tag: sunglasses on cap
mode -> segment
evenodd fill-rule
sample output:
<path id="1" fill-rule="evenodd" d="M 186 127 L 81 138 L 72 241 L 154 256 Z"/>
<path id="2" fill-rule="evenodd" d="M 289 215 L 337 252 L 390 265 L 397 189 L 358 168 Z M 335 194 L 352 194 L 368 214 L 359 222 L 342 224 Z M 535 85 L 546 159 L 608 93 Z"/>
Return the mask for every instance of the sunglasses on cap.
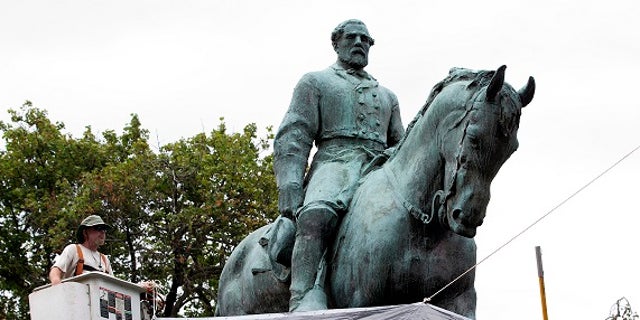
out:
<path id="1" fill-rule="evenodd" d="M 92 226 L 91 228 L 98 231 L 107 231 L 109 228 L 105 225 L 98 225 L 96 226 Z"/>

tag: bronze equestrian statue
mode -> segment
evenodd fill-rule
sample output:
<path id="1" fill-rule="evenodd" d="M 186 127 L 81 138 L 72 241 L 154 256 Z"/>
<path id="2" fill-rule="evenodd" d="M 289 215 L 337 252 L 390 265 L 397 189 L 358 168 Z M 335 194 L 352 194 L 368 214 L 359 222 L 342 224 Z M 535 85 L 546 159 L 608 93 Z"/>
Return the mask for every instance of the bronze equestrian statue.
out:
<path id="1" fill-rule="evenodd" d="M 331 308 L 362 307 L 416 302 L 430 296 L 476 263 L 476 247 L 473 238 L 483 221 L 490 196 L 490 184 L 502 165 L 518 147 L 517 133 L 522 108 L 532 101 L 536 85 L 532 76 L 524 87 L 517 91 L 503 80 L 506 67 L 502 66 L 495 71 L 476 71 L 459 68 L 451 69 L 449 76 L 434 87 L 426 103 L 408 127 L 407 131 L 395 148 L 379 154 L 366 168 L 327 252 L 316 270 L 314 286 L 307 294 L 313 301 Z M 216 315 L 232 315 L 288 311 L 289 304 L 289 264 L 280 248 L 288 244 L 294 233 L 291 220 L 281 217 L 273 223 L 253 232 L 238 245 L 225 266 L 220 279 Z M 475 318 L 476 296 L 474 286 L 474 273 L 470 272 L 434 298 L 430 303 L 470 318 Z"/>

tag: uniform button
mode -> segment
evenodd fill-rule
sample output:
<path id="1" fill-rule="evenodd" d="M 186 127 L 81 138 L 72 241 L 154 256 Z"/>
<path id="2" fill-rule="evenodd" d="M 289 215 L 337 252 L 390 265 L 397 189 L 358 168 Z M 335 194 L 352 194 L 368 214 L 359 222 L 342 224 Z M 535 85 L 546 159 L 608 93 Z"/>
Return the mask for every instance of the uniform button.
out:
<path id="1" fill-rule="evenodd" d="M 378 120 L 376 120 L 376 126 L 380 126 L 381 124 L 382 123 Z"/>
<path id="2" fill-rule="evenodd" d="M 362 120 L 363 119 L 365 118 L 365 115 L 363 114 L 359 114 L 358 118 Z"/>

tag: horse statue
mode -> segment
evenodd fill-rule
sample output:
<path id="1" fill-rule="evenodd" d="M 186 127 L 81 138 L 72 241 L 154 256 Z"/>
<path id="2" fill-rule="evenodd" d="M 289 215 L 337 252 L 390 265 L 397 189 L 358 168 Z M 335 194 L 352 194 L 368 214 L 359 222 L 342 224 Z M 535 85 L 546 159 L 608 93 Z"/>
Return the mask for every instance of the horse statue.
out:
<path id="1" fill-rule="evenodd" d="M 518 91 L 504 81 L 505 65 L 494 71 L 476 71 L 460 68 L 451 69 L 449 76 L 435 86 L 425 104 L 408 127 L 404 137 L 384 163 L 370 170 L 362 179 L 334 239 L 331 251 L 326 254 L 326 264 L 320 267 L 315 287 L 323 293 L 326 286 L 328 305 L 333 308 L 359 307 L 413 303 L 439 292 L 429 303 L 470 318 L 475 318 L 476 298 L 473 270 L 465 274 L 476 262 L 476 246 L 473 238 L 483 221 L 490 196 L 490 184 L 502 165 L 518 147 L 517 133 L 522 108 L 531 102 L 535 89 L 534 79 L 530 76 L 527 84 Z M 217 315 L 287 312 L 289 296 L 288 264 L 275 262 L 272 245 L 265 242 L 265 235 L 279 225 L 286 225 L 285 218 L 279 218 L 272 224 L 256 230 L 241 242 L 231 255 L 223 270 L 219 283 Z M 276 243 L 286 242 L 293 232 L 291 227 L 281 227 L 282 234 L 271 238 Z"/>

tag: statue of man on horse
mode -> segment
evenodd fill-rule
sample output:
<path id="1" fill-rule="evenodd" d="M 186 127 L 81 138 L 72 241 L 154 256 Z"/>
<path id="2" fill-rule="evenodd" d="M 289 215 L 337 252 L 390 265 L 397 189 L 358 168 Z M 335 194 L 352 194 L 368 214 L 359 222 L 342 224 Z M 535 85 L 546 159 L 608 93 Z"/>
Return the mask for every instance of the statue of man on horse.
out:
<path id="1" fill-rule="evenodd" d="M 397 98 L 363 70 L 367 63 L 368 50 L 374 42 L 361 20 L 349 20 L 340 24 L 332 34 L 332 41 L 339 60 L 326 70 L 305 74 L 295 89 L 292 101 L 275 139 L 274 164 L 279 191 L 279 208 L 281 215 L 276 221 L 253 232 L 240 242 L 227 261 L 220 276 L 216 315 L 233 315 L 389 305 L 418 302 L 429 296 L 431 304 L 473 319 L 476 307 L 475 274 L 476 246 L 473 238 L 484 220 L 490 197 L 491 182 L 501 167 L 518 148 L 517 134 L 522 109 L 532 101 L 535 91 L 535 82 L 532 76 L 520 91 L 505 82 L 506 65 L 493 70 L 451 69 L 447 77 L 435 85 L 425 103 L 405 131 L 400 120 Z M 317 150 L 307 171 L 307 162 L 314 142 Z"/>
<path id="2" fill-rule="evenodd" d="M 290 106 L 280 126 L 274 142 L 274 166 L 279 192 L 279 209 L 282 216 L 295 221 L 297 229 L 291 262 L 290 311 L 303 311 L 326 309 L 326 303 L 313 294 L 308 295 L 314 286 L 319 265 L 350 202 L 363 171 L 374 158 L 382 155 L 384 150 L 397 144 L 404 134 L 397 98 L 391 91 L 381 85 L 363 69 L 368 63 L 368 52 L 374 41 L 363 22 L 353 19 L 340 23 L 331 34 L 332 45 L 337 55 L 337 62 L 324 70 L 305 74 L 295 88 Z M 306 171 L 308 158 L 314 142 L 317 149 L 308 172 Z"/>

